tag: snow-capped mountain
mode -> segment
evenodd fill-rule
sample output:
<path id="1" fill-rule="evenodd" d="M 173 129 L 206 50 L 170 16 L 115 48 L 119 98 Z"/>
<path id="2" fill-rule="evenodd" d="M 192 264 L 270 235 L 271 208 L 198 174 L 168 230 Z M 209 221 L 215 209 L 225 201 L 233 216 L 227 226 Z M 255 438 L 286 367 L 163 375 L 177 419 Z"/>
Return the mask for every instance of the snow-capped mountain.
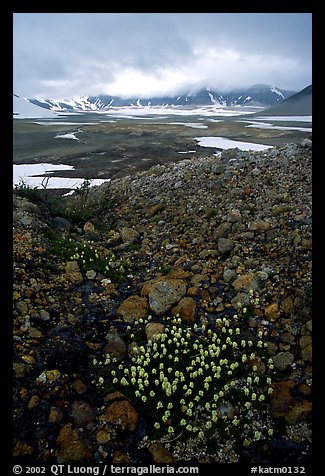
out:
<path id="1" fill-rule="evenodd" d="M 54 118 L 58 116 L 55 111 L 48 109 L 41 108 L 33 104 L 24 98 L 22 98 L 14 94 L 13 97 L 13 116 L 16 118 Z"/>
<path id="2" fill-rule="evenodd" d="M 141 107 L 159 106 L 162 107 L 215 105 L 220 106 L 255 106 L 270 107 L 275 105 L 286 99 L 296 92 L 284 90 L 268 85 L 259 84 L 251 87 L 241 88 L 234 89 L 222 94 L 215 90 L 209 88 L 205 88 L 193 93 L 183 94 L 171 96 L 140 98 L 136 97 L 125 98 L 118 96 L 103 95 L 95 96 L 86 96 L 76 97 L 69 99 L 28 99 L 29 102 L 40 107 L 54 111 L 91 111 L 106 110 L 112 107 L 128 106 Z"/>
<path id="3" fill-rule="evenodd" d="M 278 116 L 278 115 L 282 116 L 284 115 L 293 116 L 297 115 L 306 116 L 312 115 L 312 85 L 310 85 L 305 88 L 299 92 L 291 96 L 285 100 L 279 103 L 274 106 L 263 111 L 263 115 L 270 116 Z"/>

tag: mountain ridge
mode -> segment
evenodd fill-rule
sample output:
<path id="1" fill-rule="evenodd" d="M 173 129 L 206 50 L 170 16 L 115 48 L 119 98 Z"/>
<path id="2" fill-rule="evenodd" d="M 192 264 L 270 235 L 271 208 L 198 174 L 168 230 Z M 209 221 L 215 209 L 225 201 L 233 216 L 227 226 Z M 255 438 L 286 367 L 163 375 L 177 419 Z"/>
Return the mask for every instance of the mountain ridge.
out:
<path id="1" fill-rule="evenodd" d="M 263 114 L 269 116 L 274 116 L 278 115 L 282 116 L 287 115 L 312 115 L 312 85 L 309 85 L 297 93 L 291 96 L 279 103 L 274 106 L 263 111 Z"/>
<path id="2" fill-rule="evenodd" d="M 89 96 L 78 96 L 68 99 L 43 99 L 27 98 L 29 102 L 37 106 L 54 111 L 95 111 L 106 110 L 113 107 L 131 106 L 132 107 L 200 106 L 204 105 L 227 106 L 250 106 L 271 107 L 281 102 L 297 92 L 280 89 L 274 86 L 262 84 L 255 84 L 253 86 L 233 89 L 222 93 L 208 87 L 203 88 L 194 93 L 187 93 L 176 95 L 155 96 L 144 98 L 133 96 L 127 97 L 107 95 Z"/>

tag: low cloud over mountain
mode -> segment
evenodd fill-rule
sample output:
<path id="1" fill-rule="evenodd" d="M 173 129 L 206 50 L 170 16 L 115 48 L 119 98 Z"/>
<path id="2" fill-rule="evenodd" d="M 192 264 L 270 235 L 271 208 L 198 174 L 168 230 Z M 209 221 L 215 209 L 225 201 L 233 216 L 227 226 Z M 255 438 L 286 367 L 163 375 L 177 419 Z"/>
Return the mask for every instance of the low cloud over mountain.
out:
<path id="1" fill-rule="evenodd" d="M 119 96 L 104 95 L 75 97 L 71 99 L 36 99 L 32 98 L 28 99 L 29 102 L 40 107 L 55 111 L 92 111 L 109 109 L 110 107 L 131 106 L 162 106 L 198 106 L 205 105 L 228 106 L 255 106 L 268 107 L 275 106 L 293 95 L 296 91 L 291 91 L 283 90 L 269 85 L 259 84 L 253 86 L 234 89 L 221 93 L 215 90 L 209 88 L 205 88 L 193 93 L 186 93 L 176 96 L 151 97 L 145 98 L 132 97 L 126 98 Z"/>

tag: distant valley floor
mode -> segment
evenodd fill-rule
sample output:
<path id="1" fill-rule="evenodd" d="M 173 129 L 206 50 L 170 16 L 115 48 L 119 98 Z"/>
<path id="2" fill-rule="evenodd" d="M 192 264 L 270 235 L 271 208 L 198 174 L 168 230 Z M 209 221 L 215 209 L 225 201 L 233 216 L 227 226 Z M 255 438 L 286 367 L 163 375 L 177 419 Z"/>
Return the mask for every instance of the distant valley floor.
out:
<path id="1" fill-rule="evenodd" d="M 51 171 L 50 177 L 60 177 L 68 179 L 109 179 L 130 175 L 158 164 L 164 164 L 194 157 L 206 157 L 215 154 L 222 148 L 237 147 L 241 148 L 247 142 L 245 149 L 278 146 L 288 143 L 298 143 L 311 134 L 312 125 L 311 116 L 291 117 L 260 117 L 250 114 L 237 116 L 167 115 L 152 115 L 132 116 L 93 114 L 88 113 L 64 116 L 53 119 L 15 119 L 13 129 L 13 154 L 14 164 L 60 164 L 65 166 L 56 171 Z M 20 178 L 28 182 L 26 174 Z"/>

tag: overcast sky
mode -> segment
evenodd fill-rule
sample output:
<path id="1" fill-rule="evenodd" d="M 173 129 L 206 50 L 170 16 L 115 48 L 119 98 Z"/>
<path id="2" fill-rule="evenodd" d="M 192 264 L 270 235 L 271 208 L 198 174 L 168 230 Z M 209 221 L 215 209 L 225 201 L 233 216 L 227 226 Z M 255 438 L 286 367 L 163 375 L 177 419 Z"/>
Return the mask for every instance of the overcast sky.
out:
<path id="1" fill-rule="evenodd" d="M 101 13 L 14 13 L 13 48 L 14 81 L 13 88 L 15 93 L 28 98 L 68 98 L 76 96 L 105 94 L 144 97 L 193 91 L 204 85 L 221 91 L 238 86 L 248 86 L 258 83 L 264 83 L 295 91 L 300 90 L 312 83 L 312 38 L 311 13 Z"/>

